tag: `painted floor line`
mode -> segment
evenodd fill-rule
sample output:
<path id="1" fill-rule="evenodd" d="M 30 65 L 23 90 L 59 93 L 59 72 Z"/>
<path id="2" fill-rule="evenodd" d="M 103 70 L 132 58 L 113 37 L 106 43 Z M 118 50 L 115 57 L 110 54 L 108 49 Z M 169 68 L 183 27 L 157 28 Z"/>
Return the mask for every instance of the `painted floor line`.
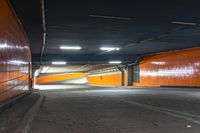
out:
<path id="1" fill-rule="evenodd" d="M 126 103 L 127 103 L 138 106 L 149 109 L 155 111 L 156 111 L 167 114 L 171 116 L 172 116 L 183 119 L 190 121 L 196 124 L 200 125 L 200 121 L 193 118 L 196 117 L 200 117 L 198 116 L 187 113 L 178 111 L 172 110 L 167 109 L 154 106 L 143 104 L 130 101 L 124 100 L 120 100 L 122 101 Z"/>

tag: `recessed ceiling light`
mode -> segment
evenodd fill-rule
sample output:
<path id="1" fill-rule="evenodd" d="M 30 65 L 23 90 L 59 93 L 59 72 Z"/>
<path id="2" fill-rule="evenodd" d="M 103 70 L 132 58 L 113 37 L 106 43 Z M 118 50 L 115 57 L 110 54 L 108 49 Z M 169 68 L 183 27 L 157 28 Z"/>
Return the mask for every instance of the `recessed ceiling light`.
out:
<path id="1" fill-rule="evenodd" d="M 103 51 L 115 51 L 113 50 L 117 51 L 121 49 L 120 48 L 114 47 L 101 47 L 100 49 Z"/>
<path id="2" fill-rule="evenodd" d="M 123 62 L 119 61 L 109 61 L 109 64 L 121 64 Z"/>
<path id="3" fill-rule="evenodd" d="M 79 46 L 60 46 L 60 49 L 67 50 L 80 50 L 82 48 Z"/>
<path id="4" fill-rule="evenodd" d="M 63 61 L 54 61 L 53 60 L 52 65 L 64 65 L 68 63 L 64 61 Z"/>

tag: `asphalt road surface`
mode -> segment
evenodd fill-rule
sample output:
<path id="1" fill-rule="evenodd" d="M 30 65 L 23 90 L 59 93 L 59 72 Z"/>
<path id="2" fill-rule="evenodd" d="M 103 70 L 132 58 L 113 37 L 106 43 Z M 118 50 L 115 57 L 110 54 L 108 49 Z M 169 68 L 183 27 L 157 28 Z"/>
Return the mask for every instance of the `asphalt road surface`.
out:
<path id="1" fill-rule="evenodd" d="M 43 90 L 44 99 L 41 106 L 30 127 L 29 133 L 200 133 L 200 88 L 193 89 L 189 88 L 144 88 L 102 87 L 96 87 L 77 85 L 50 85 L 41 86 Z"/>

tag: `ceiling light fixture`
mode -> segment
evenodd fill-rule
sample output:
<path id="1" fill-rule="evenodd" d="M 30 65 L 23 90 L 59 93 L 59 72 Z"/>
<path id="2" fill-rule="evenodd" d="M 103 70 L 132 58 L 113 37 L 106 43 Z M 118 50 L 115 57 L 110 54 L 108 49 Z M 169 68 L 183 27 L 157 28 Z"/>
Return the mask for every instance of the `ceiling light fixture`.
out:
<path id="1" fill-rule="evenodd" d="M 117 51 L 121 49 L 120 48 L 112 47 L 101 47 L 100 49 L 103 51 L 115 51 L 113 50 Z"/>
<path id="2" fill-rule="evenodd" d="M 53 60 L 52 65 L 64 65 L 68 63 L 64 61 L 63 61 L 54 61 Z"/>
<path id="3" fill-rule="evenodd" d="M 185 25 L 195 26 L 199 24 L 196 23 L 188 22 L 174 21 L 170 23 L 174 24 Z"/>
<path id="4" fill-rule="evenodd" d="M 79 46 L 60 46 L 60 49 L 67 50 L 78 50 L 83 49 Z"/>
<path id="5" fill-rule="evenodd" d="M 121 64 L 123 62 L 119 61 L 109 61 L 109 64 Z"/>
<path id="6" fill-rule="evenodd" d="M 92 14 L 88 16 L 91 16 L 89 17 L 99 18 L 112 19 L 126 20 L 131 20 L 133 18 L 123 17 L 113 16 L 99 15 Z"/>

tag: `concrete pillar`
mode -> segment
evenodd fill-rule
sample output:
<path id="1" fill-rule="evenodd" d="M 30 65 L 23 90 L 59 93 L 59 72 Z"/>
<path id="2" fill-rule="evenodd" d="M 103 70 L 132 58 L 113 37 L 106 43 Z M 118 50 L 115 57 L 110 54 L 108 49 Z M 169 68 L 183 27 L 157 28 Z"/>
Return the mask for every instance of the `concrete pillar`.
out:
<path id="1" fill-rule="evenodd" d="M 127 74 L 127 78 L 128 86 L 132 86 L 133 80 L 133 66 L 131 65 L 132 66 L 128 66 Z"/>
<path id="2" fill-rule="evenodd" d="M 122 67 L 118 67 L 118 69 L 121 73 L 121 86 L 124 86 L 124 69 Z"/>

